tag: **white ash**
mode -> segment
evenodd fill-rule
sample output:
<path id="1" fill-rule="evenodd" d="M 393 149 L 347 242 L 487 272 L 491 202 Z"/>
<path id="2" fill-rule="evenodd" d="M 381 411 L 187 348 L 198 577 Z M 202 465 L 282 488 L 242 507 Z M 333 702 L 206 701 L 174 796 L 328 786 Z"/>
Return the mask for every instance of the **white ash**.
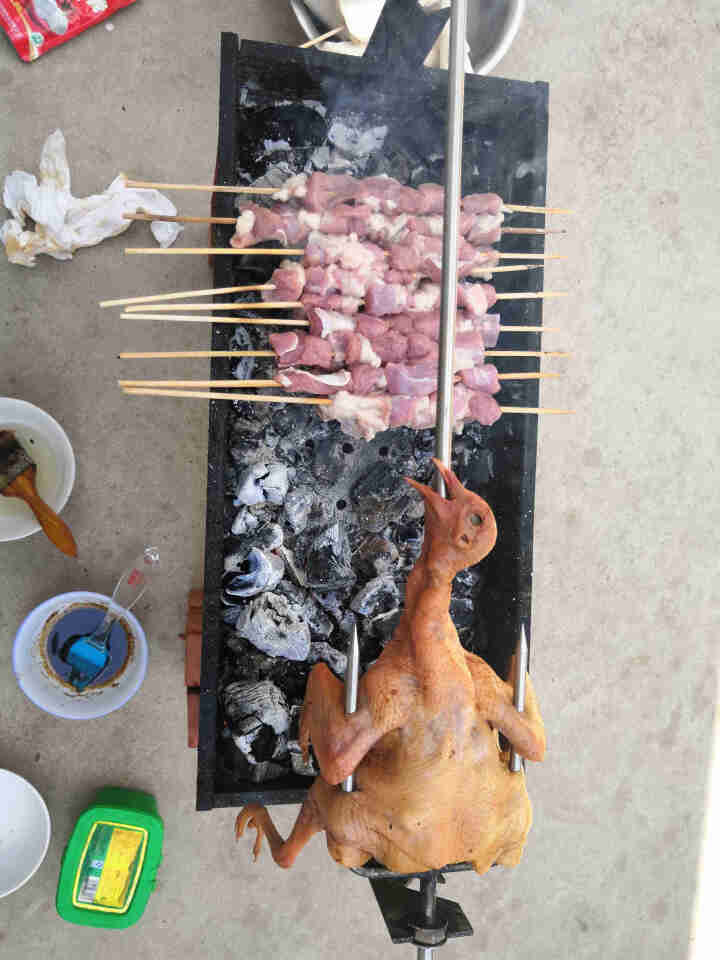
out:
<path id="1" fill-rule="evenodd" d="M 224 581 L 224 591 L 231 598 L 252 598 L 265 591 L 272 591 L 281 581 L 285 572 L 285 565 L 282 558 L 271 552 L 252 547 L 244 560 L 229 571 L 231 576 Z M 224 563 L 236 564 L 236 558 L 231 555 Z"/>
<path id="2" fill-rule="evenodd" d="M 327 139 L 343 153 L 351 157 L 364 157 L 381 152 L 388 130 L 388 126 L 378 126 L 365 129 L 361 129 L 358 122 L 360 117 L 349 115 L 344 119 L 335 119 L 328 130 Z"/>
<path id="3" fill-rule="evenodd" d="M 267 155 L 277 152 L 284 151 L 289 151 L 292 149 L 290 144 L 285 140 L 274 141 L 265 139 L 263 142 L 265 153 Z"/>
<path id="4" fill-rule="evenodd" d="M 290 725 L 290 714 L 286 698 L 280 689 L 269 680 L 255 681 L 234 681 L 225 688 L 222 695 L 225 714 L 232 730 L 239 736 L 248 736 L 258 732 L 261 725 L 270 726 L 275 734 L 287 733 Z"/>
<path id="5" fill-rule="evenodd" d="M 282 504 L 288 491 L 288 469 L 284 464 L 277 462 L 268 464 L 263 462 L 252 465 L 241 474 L 238 480 L 237 494 L 234 501 L 234 506 L 245 505 L 255 505 L 263 503 Z"/>
<path id="6" fill-rule="evenodd" d="M 284 513 L 289 524 L 295 534 L 302 532 L 306 527 L 315 499 L 314 493 L 308 487 L 298 487 L 288 492 L 284 502 Z"/>
<path id="7" fill-rule="evenodd" d="M 305 610 L 302 605 L 289 602 L 286 597 L 278 593 L 266 592 L 255 598 L 248 606 L 244 608 L 235 625 L 236 633 L 267 655 L 273 657 L 283 657 L 290 660 L 303 661 L 307 658 L 311 643 L 310 630 L 305 620 Z"/>
<path id="8" fill-rule="evenodd" d="M 400 597 L 398 587 L 394 579 L 389 574 L 375 578 L 367 582 L 352 599 L 350 606 L 352 610 L 371 620 L 388 617 L 395 613 L 399 609 Z"/>
<path id="9" fill-rule="evenodd" d="M 347 656 L 325 641 L 318 641 L 311 644 L 308 661 L 313 664 L 321 661 L 327 664 L 330 669 L 341 679 L 344 677 L 347 666 Z"/>
<path id="10" fill-rule="evenodd" d="M 259 520 L 247 507 L 243 507 L 237 514 L 232 524 L 231 531 L 235 536 L 243 536 L 251 533 L 259 526 Z"/>

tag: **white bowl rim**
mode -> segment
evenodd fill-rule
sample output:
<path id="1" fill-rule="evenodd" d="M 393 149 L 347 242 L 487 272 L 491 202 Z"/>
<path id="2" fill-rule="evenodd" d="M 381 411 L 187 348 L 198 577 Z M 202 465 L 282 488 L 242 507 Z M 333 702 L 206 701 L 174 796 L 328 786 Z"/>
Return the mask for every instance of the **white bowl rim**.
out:
<path id="1" fill-rule="evenodd" d="M 56 505 L 50 504 L 56 513 L 60 514 L 66 505 L 72 493 L 76 477 L 76 459 L 72 445 L 66 432 L 60 423 L 44 409 L 28 401 L 8 396 L 0 396 L 0 405 L 6 403 L 17 406 L 20 410 L 29 408 L 37 412 L 53 424 L 65 449 L 67 468 L 67 476 L 66 481 L 62 489 Z M 0 531 L 0 542 L 11 542 L 24 539 L 35 534 L 43 528 L 36 522 L 24 533 L 5 536 Z"/>
<path id="2" fill-rule="evenodd" d="M 107 710 L 81 717 L 68 716 L 51 709 L 38 701 L 26 690 L 20 678 L 18 660 L 18 643 L 20 635 L 27 621 L 44 607 L 49 611 L 58 606 L 75 601 L 97 601 L 109 604 L 111 600 L 109 596 L 90 591 L 74 591 L 56 595 L 39 604 L 28 613 L 18 627 L 13 641 L 12 666 L 17 683 L 23 693 L 33 704 L 46 713 L 64 720 L 88 721 L 106 716 L 125 706 L 139 690 L 146 677 L 148 660 L 148 650 L 147 637 L 141 624 L 130 610 L 124 610 L 124 614 L 135 632 L 136 646 L 136 654 L 138 658 L 138 674 L 136 680 L 130 684 L 120 700 Z"/>
<path id="3" fill-rule="evenodd" d="M 35 794 L 40 801 L 41 808 L 43 812 L 43 823 L 45 827 L 45 838 L 42 855 L 27 877 L 15 886 L 5 891 L 0 890 L 0 899 L 8 896 L 20 889 L 35 875 L 44 861 L 48 851 L 51 837 L 52 827 L 52 823 L 46 802 L 35 786 L 26 779 L 13 771 L 5 768 L 0 768 L 0 774 L 7 774 L 22 782 L 31 792 Z"/>

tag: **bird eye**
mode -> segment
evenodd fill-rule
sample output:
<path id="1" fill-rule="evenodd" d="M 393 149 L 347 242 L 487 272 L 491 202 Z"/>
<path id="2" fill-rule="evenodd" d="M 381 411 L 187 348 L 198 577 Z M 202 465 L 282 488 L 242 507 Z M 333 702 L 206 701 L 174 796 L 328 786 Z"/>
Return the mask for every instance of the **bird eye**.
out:
<path id="1" fill-rule="evenodd" d="M 483 517 L 477 514 L 473 514 L 470 518 L 471 523 L 475 526 L 480 526 L 483 522 Z"/>

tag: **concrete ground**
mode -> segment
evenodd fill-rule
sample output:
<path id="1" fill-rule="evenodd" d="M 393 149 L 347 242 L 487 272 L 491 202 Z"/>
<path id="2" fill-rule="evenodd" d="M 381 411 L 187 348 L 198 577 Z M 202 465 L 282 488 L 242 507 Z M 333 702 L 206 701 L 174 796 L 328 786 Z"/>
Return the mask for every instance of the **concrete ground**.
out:
<path id="1" fill-rule="evenodd" d="M 547 287 L 571 289 L 573 297 L 547 304 L 545 321 L 564 330 L 551 341 L 573 349 L 568 378 L 543 389 L 547 403 L 578 408 L 575 418 L 541 423 L 535 546 L 534 673 L 550 736 L 547 760 L 529 773 L 536 823 L 518 869 L 450 879 L 446 894 L 461 901 L 477 932 L 474 940 L 448 945 L 447 958 L 485 954 L 498 958 L 673 958 L 684 957 L 689 943 L 715 699 L 714 667 L 718 626 L 717 565 L 718 350 L 717 292 L 720 23 L 715 3 L 536 0 L 499 75 L 551 82 L 550 199 L 577 209 L 569 235 L 550 244 L 571 257 L 548 269 Z M 113 386 L 118 349 L 177 349 L 178 331 L 155 324 L 130 325 L 95 307 L 100 298 L 207 285 L 209 270 L 202 258 L 123 258 L 128 236 L 144 245 L 150 234 L 139 224 L 130 233 L 60 264 L 44 257 L 34 271 L 0 262 L 0 393 L 27 399 L 52 413 L 67 428 L 78 460 L 77 484 L 65 513 L 82 550 L 77 564 L 61 557 L 40 536 L 3 545 L 0 555 L 0 765 L 28 777 L 46 798 L 53 821 L 53 842 L 42 868 L 25 889 L 0 902 L 0 954 L 5 960 L 146 958 L 322 956 L 341 951 L 358 960 L 392 952 L 368 884 L 336 868 L 317 839 L 288 874 L 264 858 L 253 867 L 247 843 L 233 845 L 233 811 L 194 812 L 195 755 L 186 748 L 181 643 L 186 590 L 202 580 L 207 414 L 203 403 L 124 401 Z M 283 0 L 219 0 L 211 4 L 138 4 L 116 16 L 113 33 L 101 26 L 30 66 L 19 62 L 8 44 L 0 41 L 0 175 L 15 168 L 34 170 L 46 134 L 59 126 L 66 134 L 76 195 L 101 190 L 121 169 L 146 178 L 208 182 L 215 164 L 219 31 L 296 45 L 301 34 Z M 17 689 L 9 662 L 15 628 L 30 607 L 58 592 L 76 588 L 109 590 L 122 553 L 142 541 L 157 542 L 170 561 L 171 575 L 139 609 L 150 639 L 151 665 L 142 691 L 125 709 L 90 725 L 62 722 L 36 709 Z M 69 926 L 56 917 L 53 904 L 61 853 L 75 819 L 97 788 L 109 783 L 144 788 L 155 794 L 167 829 L 158 889 L 141 924 L 122 935 Z M 206 346 L 208 330 L 182 329 L 187 348 Z M 183 197 L 184 211 L 203 213 L 207 197 Z M 186 230 L 187 244 L 204 244 L 204 229 Z M 295 815 L 290 807 L 277 813 L 283 830 Z M 202 375 L 190 362 L 177 374 Z"/>

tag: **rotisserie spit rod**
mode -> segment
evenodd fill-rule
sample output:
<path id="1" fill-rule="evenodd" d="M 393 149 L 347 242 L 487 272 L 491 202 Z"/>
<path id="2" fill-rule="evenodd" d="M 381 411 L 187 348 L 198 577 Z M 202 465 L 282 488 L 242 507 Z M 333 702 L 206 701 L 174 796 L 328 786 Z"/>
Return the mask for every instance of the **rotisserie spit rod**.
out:
<path id="1" fill-rule="evenodd" d="M 462 152 L 465 70 L 465 44 L 467 29 L 467 0 L 453 0 L 450 18 L 448 89 L 448 109 L 445 160 L 443 259 L 441 295 L 441 322 L 439 334 L 439 355 L 435 450 L 437 458 L 451 468 L 453 424 L 453 361 L 455 350 L 455 316 L 457 308 L 458 230 L 461 202 Z M 437 488 L 442 495 L 446 495 L 445 485 L 438 471 Z"/>
<path id="2" fill-rule="evenodd" d="M 524 623 L 521 630 L 516 650 L 515 663 L 514 696 L 514 705 L 516 710 L 522 713 L 525 708 L 526 675 L 528 666 L 529 652 Z M 522 759 L 518 753 L 511 748 L 509 760 L 509 768 L 511 772 L 516 773 L 522 771 Z"/>
<path id="3" fill-rule="evenodd" d="M 357 701 L 359 677 L 359 664 L 360 658 L 357 625 L 353 625 L 351 640 L 349 645 L 345 675 L 345 715 L 351 715 L 357 711 Z M 350 774 L 342 783 L 342 791 L 350 793 L 354 788 L 354 774 Z"/>

